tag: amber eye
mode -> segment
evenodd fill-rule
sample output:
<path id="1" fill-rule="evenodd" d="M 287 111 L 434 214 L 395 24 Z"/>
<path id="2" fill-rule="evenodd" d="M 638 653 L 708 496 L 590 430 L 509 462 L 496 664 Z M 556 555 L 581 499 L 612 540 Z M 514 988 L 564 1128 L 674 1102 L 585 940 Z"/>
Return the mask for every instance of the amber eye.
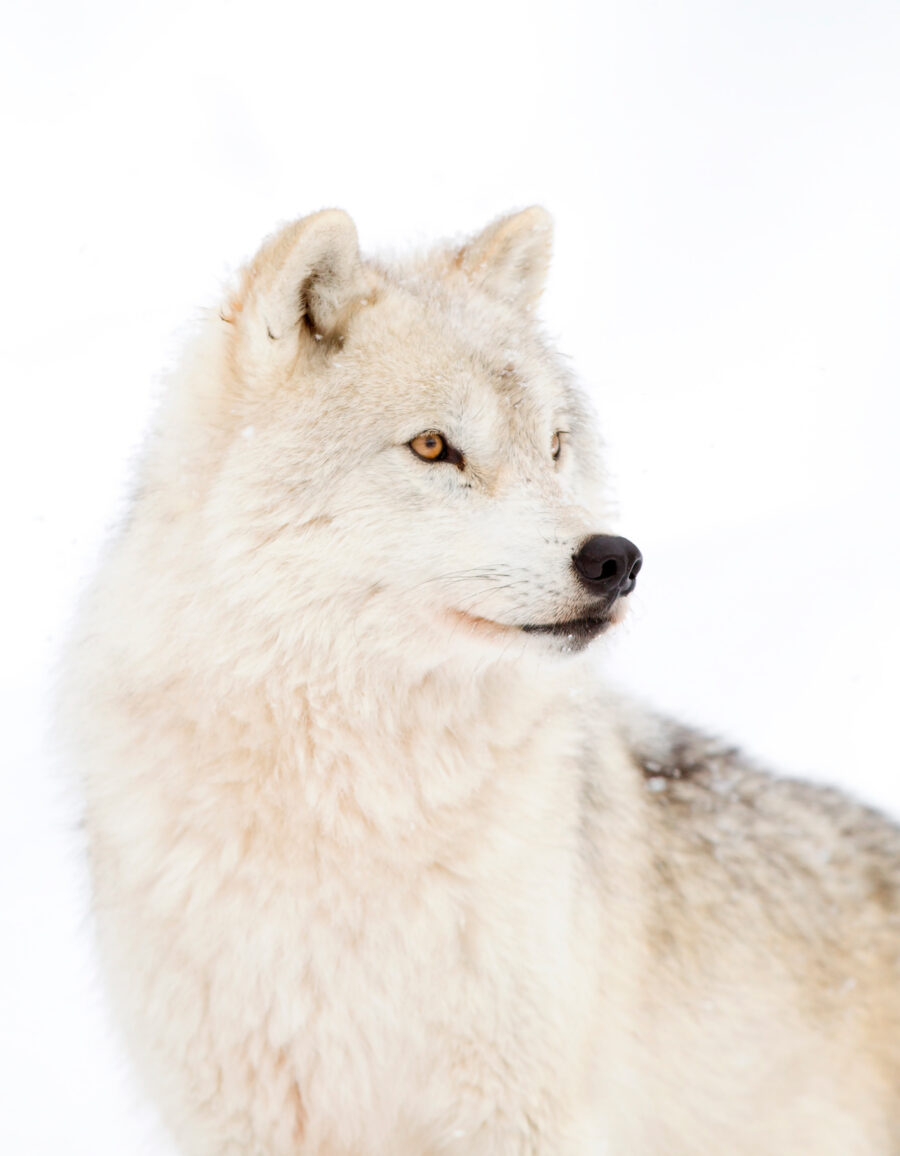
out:
<path id="1" fill-rule="evenodd" d="M 440 461 L 446 456 L 446 443 L 443 435 L 436 431 L 427 431 L 412 439 L 408 444 L 415 454 L 422 459 L 428 461 Z"/>
<path id="2" fill-rule="evenodd" d="M 560 455 L 562 442 L 561 441 L 560 432 L 555 432 L 551 441 L 551 456 L 554 461 L 558 460 Z"/>
<path id="3" fill-rule="evenodd" d="M 452 445 L 441 432 L 430 430 L 420 434 L 407 443 L 410 449 L 421 459 L 427 462 L 437 462 L 446 463 L 456 466 L 461 472 L 465 467 L 465 460 L 463 454 Z"/>

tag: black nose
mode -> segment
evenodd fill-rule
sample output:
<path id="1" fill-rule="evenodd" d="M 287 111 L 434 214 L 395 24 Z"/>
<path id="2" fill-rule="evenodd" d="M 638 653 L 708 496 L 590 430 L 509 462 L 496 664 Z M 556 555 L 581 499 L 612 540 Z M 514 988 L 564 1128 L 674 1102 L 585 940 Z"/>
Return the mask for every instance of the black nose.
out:
<path id="1" fill-rule="evenodd" d="M 587 539 L 572 559 L 573 565 L 583 585 L 593 593 L 604 596 L 611 601 L 616 597 L 628 595 L 634 588 L 637 576 L 642 564 L 642 555 L 636 546 L 626 538 L 603 535 L 596 535 Z"/>

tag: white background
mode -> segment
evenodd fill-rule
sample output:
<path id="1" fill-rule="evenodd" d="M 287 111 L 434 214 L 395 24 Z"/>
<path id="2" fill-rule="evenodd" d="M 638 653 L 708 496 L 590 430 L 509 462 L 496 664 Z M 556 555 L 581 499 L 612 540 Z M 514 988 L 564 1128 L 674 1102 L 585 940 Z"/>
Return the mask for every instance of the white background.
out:
<path id="1" fill-rule="evenodd" d="M 620 502 L 621 530 L 640 544 L 646 559 L 631 618 L 604 658 L 614 675 L 663 707 L 732 736 L 781 769 L 835 781 L 900 816 L 900 767 L 894 754 L 900 646 L 897 417 L 900 376 L 900 8 L 890 0 L 683 0 L 559 0 L 555 3 L 221 2 L 7 5 L 0 40 L 3 195 L 0 351 L 5 419 L 0 427 L 4 550 L 0 667 L 4 738 L 0 862 L 0 1152 L 97 1156 L 168 1153 L 137 1101 L 105 1020 L 91 961 L 74 816 L 45 740 L 47 696 L 56 649 L 105 529 L 123 508 L 130 459 L 147 423 L 155 380 L 177 351 L 177 331 L 278 222 L 333 204 L 353 213 L 365 248 L 397 247 L 476 229 L 501 211 L 541 201 L 557 217 L 557 253 L 543 314 L 597 402 Z"/>

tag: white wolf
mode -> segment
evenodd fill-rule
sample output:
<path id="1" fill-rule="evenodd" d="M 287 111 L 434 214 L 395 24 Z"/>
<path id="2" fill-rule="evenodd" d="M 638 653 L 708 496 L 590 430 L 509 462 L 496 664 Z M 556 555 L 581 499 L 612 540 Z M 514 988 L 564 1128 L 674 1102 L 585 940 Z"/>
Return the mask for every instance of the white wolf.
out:
<path id="1" fill-rule="evenodd" d="M 549 256 L 550 220 L 537 208 L 501 219 L 469 242 L 396 265 L 361 259 L 351 219 L 332 210 L 293 223 L 263 246 L 225 307 L 209 316 L 160 414 L 128 523 L 105 558 L 68 659 L 63 720 L 83 779 L 100 948 L 112 999 L 138 1065 L 182 1151 L 190 1156 L 566 1156 L 592 1152 L 623 1156 L 883 1156 L 900 1152 L 900 835 L 887 821 L 833 793 L 768 777 L 716 743 L 641 711 L 597 685 L 581 651 L 622 610 L 641 556 L 604 523 L 602 471 L 588 414 L 566 371 L 542 339 L 533 315 Z"/>

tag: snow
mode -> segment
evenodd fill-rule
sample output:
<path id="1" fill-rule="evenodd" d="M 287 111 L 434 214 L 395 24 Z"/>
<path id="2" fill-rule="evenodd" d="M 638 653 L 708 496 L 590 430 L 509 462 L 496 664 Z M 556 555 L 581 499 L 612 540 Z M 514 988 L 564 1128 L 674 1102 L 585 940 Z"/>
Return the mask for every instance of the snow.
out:
<path id="1" fill-rule="evenodd" d="M 87 931 L 75 812 L 46 739 L 47 707 L 57 647 L 105 533 L 125 509 L 130 463 L 145 429 L 159 372 L 172 361 L 181 329 L 276 223 L 333 203 L 353 213 L 365 249 L 418 243 L 477 228 L 505 209 L 543 202 L 557 219 L 556 255 L 543 310 L 548 328 L 590 389 L 601 417 L 624 532 L 646 558 L 628 621 L 601 648 L 610 674 L 668 710 L 729 735 L 775 767 L 832 781 L 900 816 L 900 784 L 894 742 L 900 646 L 897 434 L 900 282 L 900 160 L 894 146 L 900 103 L 900 11 L 886 0 L 855 6 L 797 0 L 726 6 L 564 0 L 553 8 L 461 1 L 450 10 L 397 2 L 312 6 L 265 0 L 250 9 L 231 0 L 147 6 L 43 2 L 10 12 L 0 45 L 5 181 L 0 353 L 7 408 L 0 436 L 6 552 L 1 684 L 7 752 L 0 805 L 3 1076 L 0 1151 L 38 1156 L 166 1156 L 169 1150 L 139 1098 L 107 1024 Z"/>

